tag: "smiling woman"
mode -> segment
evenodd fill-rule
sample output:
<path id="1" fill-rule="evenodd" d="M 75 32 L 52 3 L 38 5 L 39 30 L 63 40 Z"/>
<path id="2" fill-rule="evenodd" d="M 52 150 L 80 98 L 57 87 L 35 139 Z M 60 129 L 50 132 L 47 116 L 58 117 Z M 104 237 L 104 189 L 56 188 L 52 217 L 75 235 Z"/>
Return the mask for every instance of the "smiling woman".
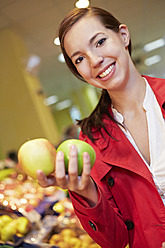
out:
<path id="1" fill-rule="evenodd" d="M 78 72 L 88 83 L 96 87 L 114 91 L 116 87 L 120 86 L 121 82 L 123 82 L 123 79 L 120 79 L 120 74 L 122 78 L 126 74 L 122 73 L 123 69 L 127 69 L 125 65 L 129 64 L 125 61 L 129 59 L 128 53 L 126 48 L 129 43 L 129 33 L 125 25 L 120 24 L 118 33 L 114 32 L 110 29 L 105 28 L 98 19 L 89 16 L 84 19 L 82 19 L 74 25 L 74 29 L 71 29 L 66 35 L 64 40 L 64 44 L 66 52 L 72 61 Z M 117 67 L 116 59 L 121 64 Z M 80 40 L 75 38 L 79 35 Z M 123 50 L 123 54 L 121 57 L 121 50 Z M 123 56 L 125 52 L 127 56 Z M 90 27 L 88 24 L 90 21 Z M 73 38 L 74 42 L 71 42 Z M 117 73 L 118 79 L 116 76 Z"/>
<path id="2" fill-rule="evenodd" d="M 55 177 L 46 177 L 42 171 L 38 171 L 38 179 L 41 186 L 57 185 L 62 188 L 68 189 L 76 213 L 84 228 L 89 234 L 102 248 L 121 247 L 140 248 L 153 248 L 162 246 L 165 239 L 165 168 L 164 164 L 165 156 L 165 80 L 140 75 L 132 61 L 130 36 L 127 25 L 120 23 L 111 13 L 99 8 L 92 7 L 84 9 L 75 9 L 68 14 L 61 23 L 59 30 L 59 36 L 62 50 L 67 64 L 73 74 L 82 80 L 102 90 L 102 94 L 96 107 L 89 117 L 77 121 L 81 128 L 80 139 L 90 144 L 96 152 L 96 161 L 91 170 L 89 153 L 83 153 L 83 170 L 80 178 L 78 175 L 78 150 L 75 144 L 71 146 L 69 154 L 68 177 L 65 174 L 64 152 L 58 151 L 56 159 Z"/>

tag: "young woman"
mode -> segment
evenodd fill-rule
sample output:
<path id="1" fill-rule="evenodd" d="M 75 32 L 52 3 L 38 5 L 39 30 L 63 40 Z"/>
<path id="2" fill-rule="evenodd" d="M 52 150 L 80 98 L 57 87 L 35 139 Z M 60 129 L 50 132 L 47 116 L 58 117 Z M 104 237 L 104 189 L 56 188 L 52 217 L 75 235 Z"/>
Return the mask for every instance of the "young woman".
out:
<path id="1" fill-rule="evenodd" d="M 52 185 L 57 185 L 62 188 L 68 188 L 75 211 L 84 228 L 95 241 L 103 248 L 124 248 L 128 247 L 135 248 L 157 248 L 162 247 L 165 240 L 165 136 L 165 80 L 146 76 L 141 76 L 136 69 L 131 58 L 131 46 L 130 35 L 126 25 L 122 24 L 108 12 L 98 8 L 91 7 L 84 9 L 75 9 L 69 13 L 60 25 L 59 34 L 62 50 L 67 64 L 72 72 L 79 78 L 94 86 L 102 89 L 102 95 L 96 108 L 89 117 L 78 122 L 81 127 L 80 138 L 93 146 L 96 152 L 96 161 L 94 167 L 90 171 L 90 159 L 88 153 L 83 154 L 84 167 L 81 179 L 77 175 L 77 150 L 75 146 L 71 146 L 68 178 L 65 174 L 64 163 L 64 156 L 62 152 L 57 153 L 55 174 L 47 178 L 42 171 L 38 171 L 38 179 L 41 186 L 46 187 Z"/>

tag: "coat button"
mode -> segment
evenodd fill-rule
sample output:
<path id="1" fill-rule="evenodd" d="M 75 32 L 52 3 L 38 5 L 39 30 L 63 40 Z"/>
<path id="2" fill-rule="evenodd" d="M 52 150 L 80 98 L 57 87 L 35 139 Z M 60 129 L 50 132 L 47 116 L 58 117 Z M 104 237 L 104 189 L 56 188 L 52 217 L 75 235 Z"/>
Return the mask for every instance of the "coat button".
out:
<path id="1" fill-rule="evenodd" d="M 94 223 L 91 221 L 88 222 L 91 227 L 94 231 L 96 231 L 96 227 Z"/>
<path id="2" fill-rule="evenodd" d="M 165 109 L 165 101 L 162 106 L 163 109 Z"/>
<path id="3" fill-rule="evenodd" d="M 133 222 L 128 220 L 128 221 L 125 222 L 126 225 L 128 230 L 132 230 L 134 227 L 134 223 Z"/>
<path id="4" fill-rule="evenodd" d="M 114 181 L 113 177 L 109 177 L 107 180 L 109 186 L 112 187 L 114 186 Z"/>

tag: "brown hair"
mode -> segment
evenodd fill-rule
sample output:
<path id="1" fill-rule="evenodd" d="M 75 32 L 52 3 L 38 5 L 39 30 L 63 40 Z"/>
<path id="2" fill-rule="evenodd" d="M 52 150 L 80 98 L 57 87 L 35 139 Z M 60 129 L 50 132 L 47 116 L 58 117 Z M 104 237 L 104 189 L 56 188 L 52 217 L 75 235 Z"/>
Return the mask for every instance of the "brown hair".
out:
<path id="1" fill-rule="evenodd" d="M 110 29 L 117 33 L 118 31 L 119 33 L 119 27 L 121 23 L 110 13 L 100 8 L 94 7 L 91 7 L 87 8 L 79 8 L 81 9 L 76 8 L 71 11 L 67 15 L 61 23 L 59 29 L 59 36 L 61 47 L 61 49 L 65 59 L 65 61 L 67 65 L 71 71 L 75 76 L 83 81 L 85 81 L 82 77 L 78 72 L 72 61 L 67 54 L 65 50 L 64 43 L 64 39 L 66 34 L 75 23 L 85 16 L 88 15 L 94 16 L 98 18 L 104 26 L 108 29 Z M 103 121 L 103 116 L 107 116 L 109 118 L 113 121 L 116 122 L 109 112 L 108 109 L 111 103 L 111 100 L 107 91 L 107 90 L 103 89 L 102 92 L 100 99 L 96 107 L 89 117 L 83 119 L 78 121 L 78 123 L 81 127 L 83 133 L 85 134 L 94 142 L 94 138 L 92 133 L 92 129 L 93 127 L 101 132 L 101 128 L 102 128 L 111 136 L 107 131 Z M 131 56 L 131 39 L 128 48 L 128 49 Z"/>

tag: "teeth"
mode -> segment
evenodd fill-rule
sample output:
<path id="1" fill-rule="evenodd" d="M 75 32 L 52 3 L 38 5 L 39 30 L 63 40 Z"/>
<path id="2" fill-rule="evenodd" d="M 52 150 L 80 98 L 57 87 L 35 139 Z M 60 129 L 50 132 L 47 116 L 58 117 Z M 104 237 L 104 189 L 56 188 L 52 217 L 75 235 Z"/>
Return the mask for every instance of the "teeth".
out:
<path id="1" fill-rule="evenodd" d="M 114 64 L 112 65 L 107 69 L 106 68 L 106 72 L 105 70 L 101 75 L 100 73 L 99 77 L 102 78 L 106 76 L 110 73 L 114 66 Z"/>

